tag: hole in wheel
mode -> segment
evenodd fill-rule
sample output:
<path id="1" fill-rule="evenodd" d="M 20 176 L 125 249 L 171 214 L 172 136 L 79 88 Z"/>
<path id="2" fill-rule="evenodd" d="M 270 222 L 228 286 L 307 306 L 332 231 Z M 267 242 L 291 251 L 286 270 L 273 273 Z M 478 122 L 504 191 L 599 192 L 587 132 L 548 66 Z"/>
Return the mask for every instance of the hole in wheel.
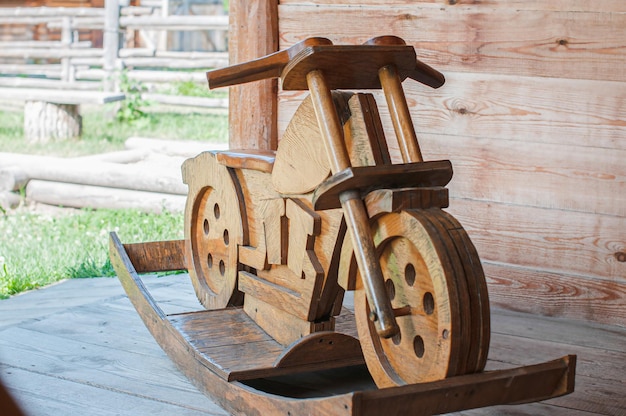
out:
<path id="1" fill-rule="evenodd" d="M 227 229 L 225 229 L 223 235 L 223 240 L 225 245 L 228 246 L 229 242 L 229 234 Z"/>
<path id="2" fill-rule="evenodd" d="M 434 298 L 431 292 L 426 292 L 423 297 L 423 304 L 424 312 L 428 315 L 432 315 L 434 311 L 435 307 Z"/>
<path id="3" fill-rule="evenodd" d="M 219 204 L 216 203 L 214 206 L 214 217 L 217 219 L 219 219 L 220 215 L 220 209 Z"/>
<path id="4" fill-rule="evenodd" d="M 449 331 L 446 329 L 444 329 L 442 333 L 442 337 L 444 340 L 448 339 L 449 335 Z"/>
<path id="5" fill-rule="evenodd" d="M 211 253 L 208 253 L 207 258 L 207 264 L 209 268 L 212 268 L 213 264 L 213 259 Z"/>
<path id="6" fill-rule="evenodd" d="M 225 273 L 225 264 L 223 260 L 220 260 L 219 265 L 219 270 L 221 275 L 223 276 Z"/>
<path id="7" fill-rule="evenodd" d="M 413 343 L 414 351 L 416 355 L 418 358 L 422 358 L 425 352 L 425 349 L 424 342 L 421 336 L 420 337 L 419 335 L 414 338 Z"/>
<path id="8" fill-rule="evenodd" d="M 415 267 L 410 263 L 409 262 L 405 268 L 405 279 L 406 281 L 409 286 L 413 286 L 415 282 L 416 276 L 416 274 Z"/>
<path id="9" fill-rule="evenodd" d="M 387 279 L 385 282 L 385 285 L 388 296 L 390 300 L 393 300 L 395 298 L 396 292 L 394 283 L 391 279 Z"/>
<path id="10" fill-rule="evenodd" d="M 204 219 L 203 226 L 203 230 L 205 235 L 208 235 L 210 230 L 210 225 L 208 219 Z"/>

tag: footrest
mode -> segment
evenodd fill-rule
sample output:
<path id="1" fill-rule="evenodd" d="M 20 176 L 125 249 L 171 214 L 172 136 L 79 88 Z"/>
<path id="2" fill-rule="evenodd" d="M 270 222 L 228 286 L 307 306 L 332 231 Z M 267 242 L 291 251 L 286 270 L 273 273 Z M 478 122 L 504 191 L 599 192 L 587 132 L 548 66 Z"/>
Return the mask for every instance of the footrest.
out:
<path id="1" fill-rule="evenodd" d="M 363 196 L 376 189 L 391 189 L 425 187 L 443 187 L 452 179 L 453 172 L 451 162 L 447 160 L 438 161 L 422 162 L 404 164 L 355 167 L 350 167 L 335 174 L 318 186 L 314 193 L 313 200 L 314 210 L 320 210 L 341 208 L 339 196 L 342 192 L 349 190 L 359 190 Z"/>

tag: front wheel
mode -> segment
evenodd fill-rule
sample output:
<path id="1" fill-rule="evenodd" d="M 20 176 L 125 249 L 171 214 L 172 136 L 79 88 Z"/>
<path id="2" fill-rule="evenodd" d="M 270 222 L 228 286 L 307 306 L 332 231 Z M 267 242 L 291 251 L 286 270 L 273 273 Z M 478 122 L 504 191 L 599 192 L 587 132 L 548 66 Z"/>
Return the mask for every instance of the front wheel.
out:
<path id="1" fill-rule="evenodd" d="M 440 380 L 451 376 L 481 371 L 484 367 L 489 344 L 489 309 L 486 284 L 480 261 L 472 244 L 464 230 L 452 216 L 438 209 L 413 210 L 384 214 L 377 218 L 372 227 L 372 233 L 383 272 L 387 293 L 395 313 L 400 332 L 392 338 L 384 339 L 377 334 L 374 324 L 369 318 L 370 310 L 363 288 L 357 283 L 355 295 L 355 314 L 359 337 L 368 368 L 378 387 L 384 387 Z"/>

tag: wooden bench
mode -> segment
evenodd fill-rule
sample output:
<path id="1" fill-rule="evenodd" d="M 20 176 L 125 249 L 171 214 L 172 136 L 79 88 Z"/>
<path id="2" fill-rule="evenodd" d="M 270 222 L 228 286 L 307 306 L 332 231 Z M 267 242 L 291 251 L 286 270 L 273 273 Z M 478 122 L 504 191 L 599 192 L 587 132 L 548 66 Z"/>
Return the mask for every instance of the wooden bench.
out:
<path id="1" fill-rule="evenodd" d="M 63 140 L 80 136 L 82 131 L 82 118 L 79 112 L 79 104 L 103 104 L 123 100 L 126 96 L 122 93 L 118 93 L 94 91 L 23 88 L 0 87 L 0 96 L 7 100 L 24 101 L 24 134 L 27 142 L 46 142 L 52 140 Z"/>

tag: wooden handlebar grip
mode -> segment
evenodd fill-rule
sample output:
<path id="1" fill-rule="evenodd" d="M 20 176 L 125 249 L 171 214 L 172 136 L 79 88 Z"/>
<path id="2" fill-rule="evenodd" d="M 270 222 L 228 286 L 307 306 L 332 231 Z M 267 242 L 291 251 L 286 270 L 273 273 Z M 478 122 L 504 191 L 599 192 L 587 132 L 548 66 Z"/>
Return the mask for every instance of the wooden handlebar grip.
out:
<path id="1" fill-rule="evenodd" d="M 295 44 L 288 49 L 270 54 L 252 61 L 233 65 L 226 67 L 213 70 L 206 73 L 208 83 L 210 89 L 246 83 L 271 78 L 279 78 L 284 68 L 292 58 L 307 47 L 321 45 L 332 45 L 331 41 L 325 38 L 317 37 L 313 37 L 304 40 Z"/>

